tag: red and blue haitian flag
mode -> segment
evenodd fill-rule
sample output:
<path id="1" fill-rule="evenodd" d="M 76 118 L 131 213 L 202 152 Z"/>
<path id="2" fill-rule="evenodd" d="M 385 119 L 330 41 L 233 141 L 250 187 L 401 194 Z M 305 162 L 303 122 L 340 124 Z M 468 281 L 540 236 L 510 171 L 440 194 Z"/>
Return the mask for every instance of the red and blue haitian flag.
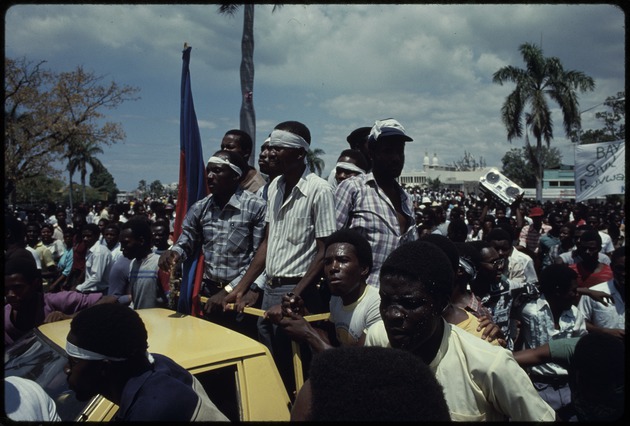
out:
<path id="1" fill-rule="evenodd" d="M 207 195 L 208 191 L 201 139 L 192 96 L 189 67 L 191 47 L 185 45 L 183 53 L 183 58 L 181 90 L 180 131 L 180 165 L 178 195 L 174 228 L 174 237 L 176 241 L 182 231 L 182 222 L 188 210 L 193 204 Z M 182 265 L 182 279 L 177 309 L 178 312 L 198 316 L 200 304 L 196 303 L 203 275 L 203 254 L 200 248 L 198 253 L 193 253 Z"/>

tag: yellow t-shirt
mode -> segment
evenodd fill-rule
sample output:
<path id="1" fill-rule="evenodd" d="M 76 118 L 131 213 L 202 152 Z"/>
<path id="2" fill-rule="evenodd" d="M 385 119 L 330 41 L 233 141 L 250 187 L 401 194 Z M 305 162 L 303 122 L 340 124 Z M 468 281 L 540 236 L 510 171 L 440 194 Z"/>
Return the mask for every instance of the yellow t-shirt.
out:
<path id="1" fill-rule="evenodd" d="M 482 337 L 482 333 L 484 329 L 477 331 L 479 323 L 479 319 L 466 310 L 459 308 L 456 309 L 460 309 L 466 313 L 468 318 L 465 320 L 455 325 L 460 328 L 461 328 L 470 333 L 480 338 Z M 498 340 L 489 341 L 485 339 L 484 340 L 493 345 L 499 346 Z"/>

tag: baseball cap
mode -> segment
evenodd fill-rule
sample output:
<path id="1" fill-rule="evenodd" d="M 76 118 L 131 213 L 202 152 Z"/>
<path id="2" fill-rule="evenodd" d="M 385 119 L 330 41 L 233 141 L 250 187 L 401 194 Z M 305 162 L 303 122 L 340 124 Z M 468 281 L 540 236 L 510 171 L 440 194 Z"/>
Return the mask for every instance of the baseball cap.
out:
<path id="1" fill-rule="evenodd" d="M 544 212 L 542 208 L 538 207 L 534 207 L 530 209 L 529 213 L 529 217 L 535 217 L 544 216 Z"/>
<path id="2" fill-rule="evenodd" d="M 348 135 L 346 139 L 348 143 L 352 146 L 364 143 L 366 139 L 370 133 L 372 127 L 361 127 L 354 130 Z"/>
<path id="3" fill-rule="evenodd" d="M 369 136 L 369 140 L 376 141 L 383 137 L 398 136 L 402 137 L 406 141 L 413 141 L 413 139 L 407 135 L 403 126 L 396 120 L 392 118 L 381 120 L 377 120 L 371 130 Z"/>

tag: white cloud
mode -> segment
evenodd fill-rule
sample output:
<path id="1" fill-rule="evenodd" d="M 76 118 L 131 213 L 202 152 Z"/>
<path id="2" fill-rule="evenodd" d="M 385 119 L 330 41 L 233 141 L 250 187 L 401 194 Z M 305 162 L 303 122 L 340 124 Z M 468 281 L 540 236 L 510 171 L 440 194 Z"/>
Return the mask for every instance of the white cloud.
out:
<path id="1" fill-rule="evenodd" d="M 503 65 L 524 66 L 518 47 L 525 42 L 543 43 L 544 55 L 559 57 L 567 69 L 581 70 L 596 79 L 596 91 L 579 96 L 582 109 L 595 105 L 625 88 L 625 25 L 623 10 L 609 5 L 411 5 L 286 5 L 272 13 L 270 4 L 255 6 L 255 72 L 254 95 L 258 146 L 277 122 L 292 119 L 303 121 L 312 131 L 314 146 L 325 149 L 326 173 L 332 168 L 340 151 L 348 147 L 345 138 L 356 127 L 371 125 L 376 118 L 396 117 L 416 140 L 408 145 L 408 168 L 418 168 L 425 151 L 438 154 L 442 165 L 460 159 L 466 151 L 500 167 L 500 159 L 511 147 L 522 147 L 523 141 L 508 142 L 499 116 L 501 104 L 514 87 L 492 84 L 492 74 Z M 170 182 L 177 180 L 179 161 L 179 90 L 183 42 L 193 46 L 190 67 L 195 106 L 205 150 L 215 149 L 226 129 L 238 127 L 241 97 L 239 76 L 242 11 L 233 17 L 218 15 L 216 5 L 137 5 L 20 5 L 11 7 L 6 14 L 5 55 L 12 57 L 25 56 L 34 61 L 45 59 L 54 70 L 66 71 L 80 65 L 117 82 L 141 87 L 141 100 L 125 104 L 107 118 L 124 124 L 128 142 L 107 149 L 104 160 L 122 190 L 135 187 L 139 180 Z M 570 155 L 571 151 L 560 127 L 555 128 L 556 144 Z M 583 115 L 583 126 L 598 127 L 593 115 Z M 553 116 L 558 127 L 562 118 Z"/>

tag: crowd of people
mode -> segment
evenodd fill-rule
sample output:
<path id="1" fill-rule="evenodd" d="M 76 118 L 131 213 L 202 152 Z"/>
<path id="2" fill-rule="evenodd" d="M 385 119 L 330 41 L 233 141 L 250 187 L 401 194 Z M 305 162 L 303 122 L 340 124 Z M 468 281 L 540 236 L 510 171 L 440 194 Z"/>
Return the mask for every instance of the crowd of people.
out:
<path id="1" fill-rule="evenodd" d="M 10 346 L 23 334 L 40 323 L 75 317 L 97 305 L 121 305 L 133 310 L 155 307 L 175 308 L 174 301 L 178 296 L 172 278 L 184 264 L 203 254 L 204 264 L 200 294 L 206 301 L 200 309 L 202 317 L 255 338 L 269 347 L 291 399 L 296 401 L 294 420 L 345 419 L 374 412 L 379 419 L 402 420 L 403 412 L 380 394 L 379 385 L 399 373 L 378 371 L 379 359 L 392 356 L 391 368 L 411 353 L 438 382 L 426 384 L 435 419 L 539 421 L 566 420 L 614 420 L 623 414 L 623 383 L 603 379 L 623 374 L 623 362 L 623 346 L 607 341 L 625 341 L 625 205 L 618 203 L 539 202 L 518 197 L 509 206 L 489 194 L 402 186 L 397 182 L 405 163 L 405 145 L 414 141 L 396 119 L 384 119 L 351 132 L 329 177 L 323 178 L 309 170 L 305 159 L 312 142 L 309 128 L 296 120 L 277 124 L 259 149 L 258 170 L 247 163 L 254 154 L 249 134 L 231 129 L 205 164 L 210 195 L 190 206 L 177 239 L 174 234 L 174 200 L 136 200 L 132 203 L 79 205 L 71 213 L 62 208 L 5 215 L 5 345 Z M 378 382 L 366 380 L 364 407 L 337 390 L 346 388 L 352 366 L 339 370 L 350 357 L 353 364 L 371 361 Z M 307 383 L 300 389 L 296 388 L 292 343 L 299 344 Z M 306 315 L 330 312 L 328 320 L 308 322 Z M 243 313 L 247 306 L 265 310 L 259 319 Z M 564 341 L 568 356 L 549 356 Z M 591 361 L 600 375 L 581 373 Z M 368 350 L 369 345 L 390 348 L 391 354 Z M 609 348 L 606 364 L 597 346 Z M 401 373 L 426 378 L 425 370 Z M 89 347 L 73 332 L 74 345 Z M 341 371 L 326 377 L 324 366 Z M 430 412 L 430 407 L 418 405 L 417 413 Z M 71 358 L 87 352 L 76 347 Z M 130 405 L 116 394 L 120 406 Z M 404 419 L 417 419 L 405 410 Z M 88 350 L 102 355 L 108 349 Z M 337 398 L 324 396 L 335 389 Z M 210 406 L 209 415 L 221 418 Z M 588 335 L 590 344 L 579 344 Z M 140 357 L 145 372 L 147 359 Z M 364 369 L 356 375 L 371 374 Z"/>

